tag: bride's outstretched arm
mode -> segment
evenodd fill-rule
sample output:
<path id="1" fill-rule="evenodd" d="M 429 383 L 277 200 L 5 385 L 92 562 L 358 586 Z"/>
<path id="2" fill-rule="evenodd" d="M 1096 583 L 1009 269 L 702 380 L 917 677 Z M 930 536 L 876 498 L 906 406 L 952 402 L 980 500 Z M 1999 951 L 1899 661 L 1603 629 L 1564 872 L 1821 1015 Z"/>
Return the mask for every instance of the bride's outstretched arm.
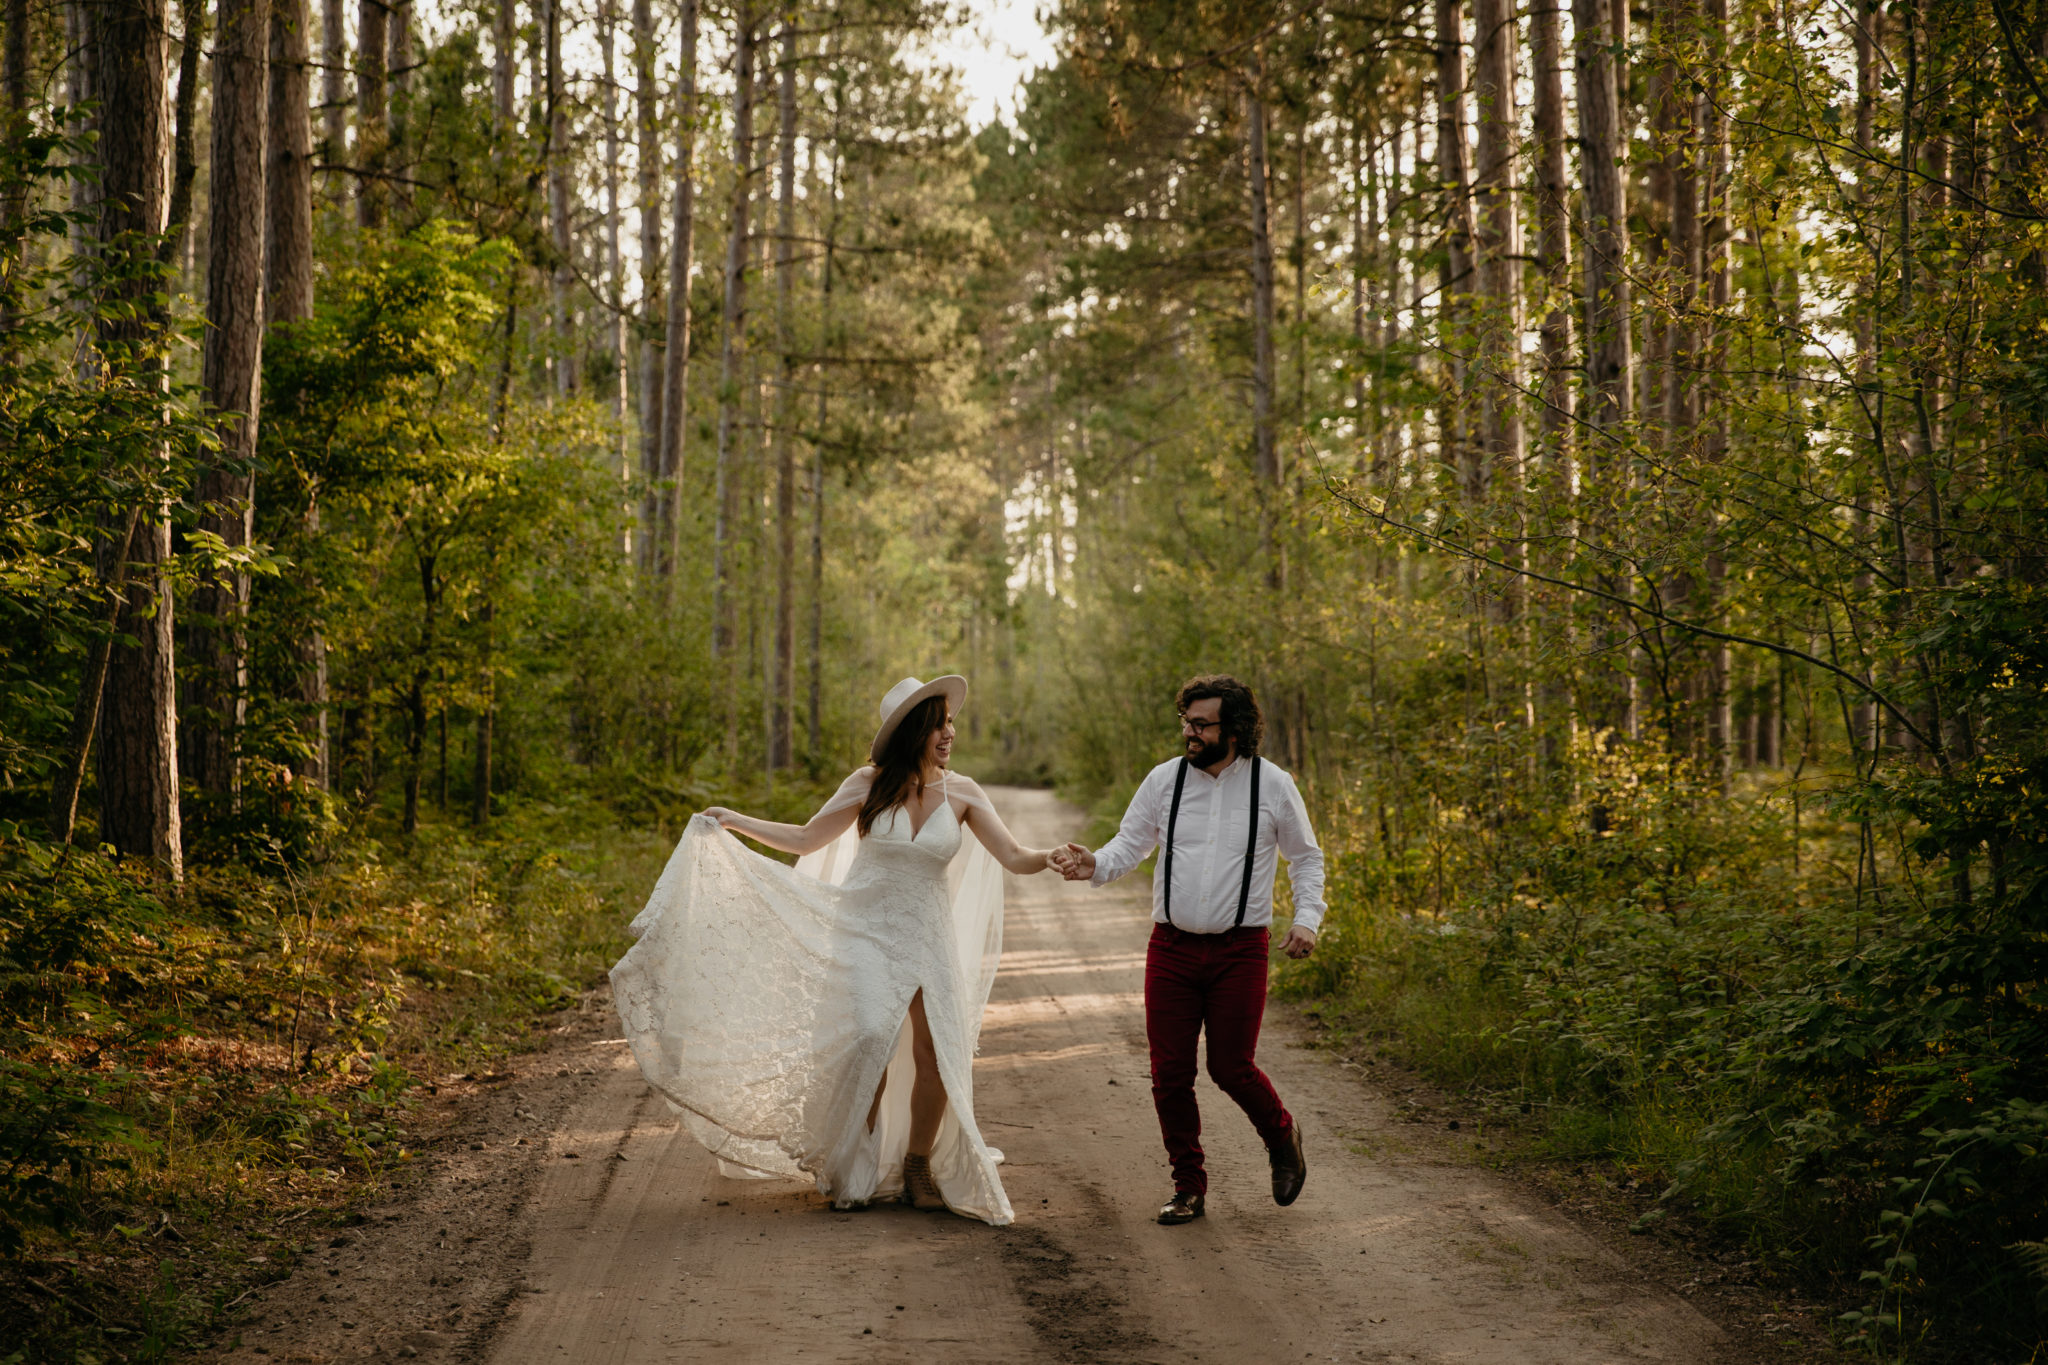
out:
<path id="1" fill-rule="evenodd" d="M 849 776 L 834 795 L 803 825 L 764 820 L 720 807 L 707 807 L 702 813 L 718 821 L 721 826 L 773 848 L 801 855 L 812 853 L 829 845 L 853 824 L 873 777 L 872 767 L 863 767 Z"/>
<path id="2" fill-rule="evenodd" d="M 832 808 L 828 806 L 803 825 L 765 820 L 721 807 L 708 807 L 702 813 L 718 821 L 722 827 L 773 848 L 801 855 L 812 853 L 828 845 L 847 829 L 857 817 L 858 807 Z"/>
<path id="3" fill-rule="evenodd" d="M 1029 876 L 1048 868 L 1051 850 L 1026 848 L 1018 842 L 976 784 L 964 778 L 971 794 L 967 806 L 966 823 L 991 856 L 1008 871 Z"/>

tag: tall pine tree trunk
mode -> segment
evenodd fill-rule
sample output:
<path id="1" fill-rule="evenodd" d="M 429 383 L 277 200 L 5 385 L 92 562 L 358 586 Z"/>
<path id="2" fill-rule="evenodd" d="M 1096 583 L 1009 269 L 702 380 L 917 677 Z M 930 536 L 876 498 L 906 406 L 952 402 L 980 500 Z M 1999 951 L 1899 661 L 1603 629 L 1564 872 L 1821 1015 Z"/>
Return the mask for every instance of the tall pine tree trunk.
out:
<path id="1" fill-rule="evenodd" d="M 551 315 L 555 392 L 564 398 L 578 392 L 577 342 L 572 305 L 574 276 L 572 265 L 570 157 L 568 145 L 568 115 L 562 53 L 562 0 L 543 0 L 544 12 L 546 134 L 545 139 L 550 240 L 554 256 L 551 272 Z"/>
<path id="2" fill-rule="evenodd" d="M 1257 483 L 1269 584 L 1276 590 L 1284 588 L 1286 569 L 1277 524 L 1283 490 L 1283 476 L 1273 419 L 1274 359 L 1274 269 L 1270 217 L 1270 181 L 1267 150 L 1267 110 L 1255 83 L 1247 89 L 1244 103 L 1246 130 L 1246 169 L 1250 205 L 1253 344 L 1253 428 L 1254 472 Z M 1053 534 L 1056 545 L 1060 533 L 1057 516 Z"/>
<path id="3" fill-rule="evenodd" d="M 413 199 L 410 186 L 411 161 L 413 68 L 416 61 L 413 36 L 414 0 L 398 0 L 388 10 L 387 33 L 387 69 L 390 92 L 388 147 L 386 154 L 389 200 L 402 213 L 408 213 Z"/>
<path id="4" fill-rule="evenodd" d="M 389 195 L 385 176 L 388 135 L 387 86 L 387 57 L 389 10 L 383 0 L 359 0 L 357 43 L 357 87 L 356 204 L 358 225 L 369 230 L 383 227 Z"/>
<path id="5" fill-rule="evenodd" d="M 266 186 L 268 175 L 270 0 L 223 0 L 214 48 L 207 321 L 202 348 L 201 382 L 208 406 L 215 412 L 218 449 L 199 483 L 201 529 L 216 535 L 230 552 L 247 549 L 254 537 L 254 482 L 265 311 Z M 198 664 L 192 747 L 196 780 L 207 792 L 239 800 L 239 736 L 246 717 L 248 677 L 246 625 L 250 581 L 246 573 L 228 568 L 205 575 L 195 595 L 196 617 L 189 626 Z"/>
<path id="6" fill-rule="evenodd" d="M 1535 5 L 1530 15 L 1537 169 L 1538 259 L 1545 278 L 1546 309 L 1540 333 L 1543 456 L 1552 471 L 1551 486 L 1560 492 L 1568 488 L 1574 436 L 1574 408 L 1571 300 L 1574 294 L 1564 98 L 1561 72 L 1562 48 L 1560 15 L 1556 4 Z"/>
<path id="7" fill-rule="evenodd" d="M 1614 45 L 1617 41 L 1616 9 L 1624 0 L 1573 0 L 1576 81 L 1584 200 L 1584 274 L 1589 424 L 1612 436 L 1633 415 L 1634 376 L 1625 175 L 1621 160 L 1624 153 Z M 1588 461 L 1608 462 L 1610 456 L 1588 445 Z"/>
<path id="8" fill-rule="evenodd" d="M 680 554 L 681 505 L 688 418 L 688 383 L 691 339 L 690 278 L 694 249 L 695 174 L 694 157 L 698 105 L 697 94 L 698 0 L 682 0 L 678 125 L 673 215 L 668 272 L 669 307 L 664 348 L 659 443 L 660 470 L 665 489 L 660 527 L 663 576 L 672 601 L 674 575 Z M 744 203 L 735 211 L 744 214 Z"/>
<path id="9" fill-rule="evenodd" d="M 493 117 L 494 131 L 500 139 L 508 138 L 515 125 L 515 108 L 517 65 L 517 0 L 498 0 L 493 12 L 492 41 Z M 338 0 L 327 0 L 332 6 Z"/>
<path id="10" fill-rule="evenodd" d="M 347 166 L 349 159 L 347 133 L 349 52 L 346 27 L 346 0 L 322 0 L 322 64 L 321 101 L 323 108 L 323 137 L 319 157 L 322 164 L 334 167 Z M 347 194 L 346 179 L 338 178 L 331 183 L 344 186 L 340 193 Z"/>
<path id="11" fill-rule="evenodd" d="M 603 76 L 601 107 L 604 129 L 605 159 L 605 218 L 606 274 L 614 368 L 614 413 L 617 431 L 617 457 L 622 488 L 630 489 L 632 477 L 631 434 L 629 420 L 629 359 L 625 305 L 622 245 L 621 142 L 619 125 L 615 50 L 617 23 L 616 0 L 603 0 L 600 15 L 600 38 Z M 630 564 L 634 551 L 632 508 L 629 501 L 621 503 L 621 556 Z"/>
<path id="12" fill-rule="evenodd" d="M 164 229 L 167 205 L 165 0 L 104 0 L 86 10 L 93 94 L 99 102 L 101 250 L 117 269 L 117 289 L 135 306 L 100 319 L 96 335 L 105 366 L 149 383 L 162 382 L 164 321 L 157 283 L 134 263 L 155 245 L 145 239 Z M 147 506 L 136 530 L 117 629 L 136 642 L 112 648 L 98 724 L 99 839 L 124 854 L 149 858 L 170 878 L 181 879 L 183 868 L 174 677 L 173 602 L 167 568 L 172 555 L 168 507 Z M 104 528 L 99 567 L 103 581 L 116 581 L 121 524 Z"/>
<path id="13" fill-rule="evenodd" d="M 712 657 L 729 657 L 736 644 L 733 548 L 739 514 L 738 411 L 745 348 L 746 298 L 753 125 L 755 43 L 751 0 L 740 0 L 735 15 L 735 84 L 732 156 L 734 184 L 725 262 L 717 430 L 712 581 Z M 727 689 L 726 710 L 735 704 Z"/>
<path id="14" fill-rule="evenodd" d="M 778 95 L 778 132 L 780 183 L 779 216 L 776 250 L 778 376 L 775 406 L 774 456 L 776 468 L 776 580 L 771 717 L 769 731 L 769 766 L 782 770 L 794 765 L 795 548 L 797 505 L 794 435 L 797 389 L 793 311 L 797 113 L 797 43 L 794 21 L 786 18 L 782 26 Z"/>
<path id="15" fill-rule="evenodd" d="M 1475 97 L 1478 109 L 1477 212 L 1475 225 L 1486 314 L 1482 331 L 1488 380 L 1482 387 L 1482 430 L 1490 478 L 1499 476 L 1515 482 L 1522 468 L 1524 439 L 1521 403 L 1523 376 L 1521 359 L 1523 246 L 1519 210 L 1516 27 L 1514 7 L 1508 0 L 1475 0 L 1476 78 Z"/>
<path id="16" fill-rule="evenodd" d="M 631 8 L 639 259 L 640 300 L 637 371 L 640 467 L 643 488 L 640 521 L 639 570 L 645 579 L 668 573 L 660 530 L 665 497 L 660 456 L 664 394 L 664 344 L 667 325 L 660 196 L 663 157 L 659 137 L 659 98 L 651 0 L 633 0 Z"/>
<path id="17" fill-rule="evenodd" d="M 1435 0 L 1434 33 L 1437 172 L 1444 198 L 1445 246 L 1439 278 L 1439 333 L 1446 368 L 1440 419 L 1443 464 L 1458 471 L 1460 485 L 1468 498 L 1476 496 L 1484 463 L 1469 438 L 1466 396 L 1469 385 L 1469 339 L 1466 334 L 1467 310 L 1459 300 L 1474 288 L 1472 251 L 1474 232 L 1470 194 L 1470 167 L 1466 137 L 1467 74 L 1464 47 L 1464 16 L 1462 0 Z"/>

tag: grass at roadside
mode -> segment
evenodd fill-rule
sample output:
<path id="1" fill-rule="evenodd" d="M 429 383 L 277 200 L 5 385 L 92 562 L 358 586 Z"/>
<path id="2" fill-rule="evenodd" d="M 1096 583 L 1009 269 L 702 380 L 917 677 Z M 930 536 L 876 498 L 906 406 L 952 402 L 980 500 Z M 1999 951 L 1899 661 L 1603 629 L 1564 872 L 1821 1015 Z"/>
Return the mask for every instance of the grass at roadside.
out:
<path id="1" fill-rule="evenodd" d="M 334 838 L 319 855 L 289 862 L 276 855 L 199 867 L 176 893 L 84 850 L 59 850 L 0 826 L 0 1205 L 0 1362 L 107 1362 L 165 1360 L 252 1287 L 282 1273 L 300 1231 L 391 1194 L 415 1159 L 408 1134 L 422 1089 L 455 1073 L 482 1074 L 544 1041 L 550 1015 L 597 982 L 627 944 L 626 926 L 673 846 L 683 810 L 615 812 L 589 801 L 553 807 L 523 804 L 481 835 L 456 824 L 425 824 L 408 851 L 366 837 Z M 791 788 L 765 809 L 805 803 L 815 794 Z"/>

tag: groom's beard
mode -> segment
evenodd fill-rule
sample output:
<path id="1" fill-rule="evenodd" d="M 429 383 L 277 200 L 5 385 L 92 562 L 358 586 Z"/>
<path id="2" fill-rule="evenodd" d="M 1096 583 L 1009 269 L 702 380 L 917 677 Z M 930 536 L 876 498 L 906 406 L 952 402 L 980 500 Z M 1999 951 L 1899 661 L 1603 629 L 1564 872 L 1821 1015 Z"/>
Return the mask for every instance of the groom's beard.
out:
<path id="1" fill-rule="evenodd" d="M 1188 763 L 1199 768 L 1206 768 L 1224 761 L 1229 756 L 1229 744 L 1227 739 L 1220 739 L 1205 743 L 1198 748 L 1190 744 L 1188 751 Z"/>

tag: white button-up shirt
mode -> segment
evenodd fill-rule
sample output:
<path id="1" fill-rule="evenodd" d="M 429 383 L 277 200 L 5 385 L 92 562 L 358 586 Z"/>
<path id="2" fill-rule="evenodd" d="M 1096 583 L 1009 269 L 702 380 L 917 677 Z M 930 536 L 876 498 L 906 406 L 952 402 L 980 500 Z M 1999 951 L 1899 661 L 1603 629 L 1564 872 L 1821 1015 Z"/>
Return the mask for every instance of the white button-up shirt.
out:
<path id="1" fill-rule="evenodd" d="M 1172 866 L 1172 924 L 1191 933 L 1215 933 L 1230 930 L 1236 921 L 1249 827 L 1252 761 L 1238 757 L 1214 777 L 1190 763 L 1175 824 Z M 1258 830 L 1253 847 L 1252 879 L 1243 922 L 1245 926 L 1270 926 L 1278 854 L 1288 858 L 1296 925 L 1316 932 L 1325 914 L 1323 856 L 1293 777 L 1266 761 L 1260 778 Z M 1159 765 L 1146 776 L 1129 804 L 1117 835 L 1098 851 L 1091 883 L 1100 887 L 1129 873 L 1165 840 L 1180 758 Z M 1153 920 L 1166 923 L 1165 876 L 1153 876 Z"/>

